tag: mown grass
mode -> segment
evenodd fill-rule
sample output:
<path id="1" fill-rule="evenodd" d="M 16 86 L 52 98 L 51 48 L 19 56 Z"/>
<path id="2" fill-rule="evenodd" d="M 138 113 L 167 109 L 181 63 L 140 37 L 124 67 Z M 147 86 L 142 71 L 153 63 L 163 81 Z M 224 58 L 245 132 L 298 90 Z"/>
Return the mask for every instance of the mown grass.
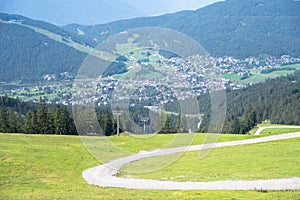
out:
<path id="1" fill-rule="evenodd" d="M 5 134 L 0 134 L 0 199 L 102 199 L 297 199 L 299 196 L 299 191 L 271 191 L 264 193 L 253 191 L 170 191 L 148 190 L 136 190 L 112 188 L 104 188 L 88 185 L 82 178 L 82 171 L 101 163 L 91 155 L 81 142 L 80 138 L 75 136 L 59 136 L 37 135 Z M 145 145 L 140 142 L 135 145 L 136 139 L 128 136 L 114 137 L 111 139 L 132 151 L 138 151 L 142 149 L 153 148 L 159 147 L 164 141 L 169 140 L 171 136 L 164 135 L 160 135 L 144 140 Z M 228 140 L 232 137 L 236 139 L 243 136 L 233 136 L 222 136 L 221 140 Z M 197 139 L 200 142 L 203 135 Z"/>
<path id="2" fill-rule="evenodd" d="M 257 137 L 261 137 L 273 135 L 277 135 L 281 134 L 297 132 L 300 131 L 300 125 L 299 128 L 294 128 L 294 126 L 290 124 L 291 128 L 286 128 L 287 127 L 289 127 L 289 125 L 273 124 L 265 123 L 263 124 L 259 124 L 247 133 L 250 135 L 254 135 L 259 128 L 262 127 L 266 127 L 266 129 L 265 129 L 261 132 L 259 136 L 255 136 Z M 280 126 L 284 126 L 285 128 L 283 128 L 279 127 Z M 279 128 L 269 128 L 272 127 L 278 127 Z"/>
<path id="3" fill-rule="evenodd" d="M 134 135 L 124 134 L 120 137 L 115 136 L 107 138 L 91 137 L 81 137 L 82 141 L 91 153 L 97 158 L 103 162 L 106 162 L 113 159 L 130 155 L 132 153 L 136 153 L 142 150 L 153 150 L 161 148 L 166 148 L 193 145 L 206 143 L 217 142 L 230 141 L 255 138 L 258 136 L 249 135 L 223 134 L 218 135 L 214 134 L 207 134 L 199 133 L 197 134 L 170 134 Z"/>
<path id="4" fill-rule="evenodd" d="M 293 64 L 289 65 L 284 65 L 279 67 L 280 69 L 293 68 L 296 70 L 300 70 L 300 64 Z"/>
<path id="5" fill-rule="evenodd" d="M 263 70 L 259 69 L 254 69 L 250 70 L 251 74 L 251 76 L 245 79 L 241 79 L 241 77 L 237 74 L 223 74 L 223 77 L 231 80 L 238 83 L 245 83 L 243 84 L 249 83 L 253 83 L 262 82 L 266 80 L 267 79 L 273 79 L 280 76 L 286 76 L 290 74 L 293 74 L 295 70 L 298 70 L 300 69 L 300 64 L 294 64 L 292 65 L 285 65 L 278 67 L 282 70 L 276 71 L 274 71 L 266 74 L 262 74 L 261 71 Z M 294 70 L 290 70 L 290 68 L 293 68 Z"/>
<path id="6" fill-rule="evenodd" d="M 199 159 L 199 151 L 187 152 L 178 159 L 172 164 L 160 170 L 146 173 L 134 173 L 142 171 L 145 172 L 145 168 L 149 167 L 154 168 L 153 165 L 160 165 L 171 157 L 177 155 L 169 155 L 144 159 L 125 166 L 121 170 L 120 176 L 144 178 L 149 179 L 171 180 L 180 181 L 199 181 L 232 180 L 249 180 L 264 179 L 279 178 L 300 177 L 300 140 L 298 137 L 297 139 L 293 139 L 256 144 L 241 146 L 214 149 L 203 159 Z"/>
<path id="7" fill-rule="evenodd" d="M 271 128 L 269 129 L 264 129 L 260 134 L 261 136 L 276 135 L 283 134 L 287 133 L 300 132 L 300 128 Z"/>

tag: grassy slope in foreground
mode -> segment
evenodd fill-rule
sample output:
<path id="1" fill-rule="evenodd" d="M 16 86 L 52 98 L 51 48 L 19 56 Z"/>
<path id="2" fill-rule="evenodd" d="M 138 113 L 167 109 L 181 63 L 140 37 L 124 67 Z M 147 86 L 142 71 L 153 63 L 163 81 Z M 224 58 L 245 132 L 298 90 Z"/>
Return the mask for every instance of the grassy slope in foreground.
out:
<path id="1" fill-rule="evenodd" d="M 264 143 L 214 149 L 210 154 L 203 159 L 199 159 L 199 153 L 198 151 L 186 153 L 172 164 L 160 170 L 147 173 L 134 173 L 144 169 L 148 166 L 158 165 L 166 159 L 170 159 L 170 155 L 144 159 L 125 166 L 121 171 L 120 175 L 127 174 L 126 176 L 150 179 L 170 180 L 179 181 L 205 181 L 228 180 L 249 180 L 264 179 L 281 178 L 300 177 L 300 138 L 293 139 Z"/>
<path id="2" fill-rule="evenodd" d="M 82 171 L 88 168 L 96 166 L 100 162 L 93 158 L 82 144 L 79 137 L 73 136 L 24 135 L 12 134 L 0 134 L 0 157 L 1 161 L 0 168 L 0 199 L 296 199 L 300 193 L 299 191 L 283 191 L 263 193 L 252 191 L 165 191 L 143 190 L 129 190 L 114 188 L 102 188 L 88 185 L 82 178 Z M 112 138 L 112 140 L 123 140 L 122 144 L 127 142 L 126 146 L 130 147 L 136 151 L 142 150 L 143 145 L 135 145 L 136 141 L 128 137 Z M 152 139 L 152 148 L 158 147 L 162 140 L 167 141 L 171 136 L 162 135 L 164 136 L 159 135 Z M 221 136 L 225 138 L 233 136 Z"/>

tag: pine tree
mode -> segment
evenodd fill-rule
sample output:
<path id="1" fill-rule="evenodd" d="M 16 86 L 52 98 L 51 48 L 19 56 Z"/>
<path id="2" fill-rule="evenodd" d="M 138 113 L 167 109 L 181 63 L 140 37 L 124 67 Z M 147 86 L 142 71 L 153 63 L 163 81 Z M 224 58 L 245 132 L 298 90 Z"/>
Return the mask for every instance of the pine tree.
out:
<path id="1" fill-rule="evenodd" d="M 36 121 L 35 117 L 36 119 L 34 112 L 32 111 L 28 111 L 27 115 L 26 113 L 25 123 L 23 129 L 24 129 L 24 133 L 30 134 L 34 134 L 37 133 L 36 130 Z"/>
<path id="2" fill-rule="evenodd" d="M 24 133 L 23 127 L 24 125 L 24 118 L 21 114 L 20 112 L 18 113 L 17 114 L 17 122 L 16 126 L 18 134 L 19 133 Z"/>
<path id="3" fill-rule="evenodd" d="M 55 130 L 55 134 L 60 134 L 60 121 L 61 109 L 59 105 L 56 105 L 54 115 L 54 122 Z"/>
<path id="4" fill-rule="evenodd" d="M 71 116 L 70 118 L 70 122 L 68 123 L 70 123 L 69 134 L 72 135 L 78 135 L 78 134 L 75 124 L 74 120 Z"/>
<path id="5" fill-rule="evenodd" d="M 183 115 L 181 118 L 181 128 L 180 132 L 183 133 L 188 133 L 189 132 L 188 127 L 187 118 Z"/>
<path id="6" fill-rule="evenodd" d="M 37 116 L 37 129 L 38 133 L 43 134 L 53 134 L 54 132 L 54 127 L 55 129 L 54 123 L 54 119 L 52 115 L 52 114 L 49 109 L 45 104 L 42 99 L 40 99 L 40 103 L 38 107 Z"/>
<path id="7" fill-rule="evenodd" d="M 48 107 L 46 107 L 46 111 L 47 121 L 46 126 L 47 124 L 45 131 L 46 131 L 45 134 L 55 134 L 55 130 L 54 119 L 53 114 Z"/>
<path id="8" fill-rule="evenodd" d="M 173 127 L 171 123 L 170 117 L 168 116 L 167 116 L 164 127 L 162 129 L 160 132 L 161 133 L 168 134 L 169 133 L 173 133 L 174 132 Z"/>
<path id="9" fill-rule="evenodd" d="M 16 113 L 14 111 L 10 111 L 9 114 L 9 132 L 12 133 L 17 133 L 18 131 L 18 121 Z"/>
<path id="10" fill-rule="evenodd" d="M 2 98 L 2 100 L 0 112 L 0 132 L 2 132 L 7 133 L 9 130 L 9 115 L 4 98 Z"/>
<path id="11" fill-rule="evenodd" d="M 107 136 L 111 136 L 113 133 L 113 124 L 110 113 L 108 112 L 110 111 L 106 111 L 106 112 L 103 117 L 103 128 L 102 126 L 105 135 Z"/>
<path id="12" fill-rule="evenodd" d="M 71 133 L 70 130 L 71 121 L 70 114 L 67 108 L 68 107 L 62 107 L 60 113 L 60 118 L 59 116 L 60 122 L 60 134 L 69 134 Z"/>
<path id="13" fill-rule="evenodd" d="M 175 132 L 177 133 L 180 133 L 181 131 L 181 115 L 179 114 L 177 118 L 176 125 L 176 126 L 175 130 L 176 128 Z"/>
<path id="14" fill-rule="evenodd" d="M 229 133 L 235 134 L 239 134 L 240 132 L 241 127 L 240 122 L 238 118 L 234 119 L 230 124 Z"/>
<path id="15" fill-rule="evenodd" d="M 68 111 L 66 107 L 61 108 L 58 104 L 55 109 L 54 118 L 55 133 L 58 134 L 69 134 L 70 126 L 69 112 Z"/>

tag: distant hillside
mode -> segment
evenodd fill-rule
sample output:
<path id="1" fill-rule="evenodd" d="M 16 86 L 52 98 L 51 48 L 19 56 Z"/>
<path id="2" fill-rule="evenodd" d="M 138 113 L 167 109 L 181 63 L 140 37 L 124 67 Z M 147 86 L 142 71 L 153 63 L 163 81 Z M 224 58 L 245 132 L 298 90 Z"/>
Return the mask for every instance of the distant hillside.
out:
<path id="1" fill-rule="evenodd" d="M 92 40 L 88 37 L 87 37 L 80 35 L 71 33 L 55 25 L 43 21 L 35 20 L 19 15 L 10 14 L 0 13 L 0 20 L 5 21 L 11 21 L 20 22 L 24 25 L 27 25 L 40 28 L 67 38 L 72 38 L 73 41 L 79 43 L 83 44 L 87 46 L 94 46 L 96 45 L 95 41 Z"/>
<path id="2" fill-rule="evenodd" d="M 71 72 L 76 73 L 87 53 L 87 52 L 77 50 L 71 46 L 74 44 L 78 44 L 72 40 L 77 40 L 84 48 L 86 44 L 84 41 L 80 42 L 79 36 L 73 36 L 60 28 L 50 24 L 39 21 L 35 21 L 24 17 L 13 15 L 0 14 L 0 62 L 0 82 L 21 81 L 29 83 L 41 81 L 42 76 L 46 74 L 56 74 L 64 72 Z"/>
<path id="3" fill-rule="evenodd" d="M 300 125 L 300 71 L 297 71 L 294 75 L 290 75 L 286 77 L 281 77 L 263 82 L 243 89 L 231 91 L 227 91 L 227 107 L 226 118 L 223 132 L 228 133 L 246 133 L 253 128 L 255 124 L 267 120 L 275 124 Z M 199 97 L 199 106 L 205 114 L 202 123 L 202 131 L 207 131 L 210 119 L 210 96 L 206 94 Z"/>
<path id="4" fill-rule="evenodd" d="M 252 56 L 261 56 L 266 54 L 276 56 L 287 54 L 294 56 L 300 56 L 300 2 L 291 0 L 226 0 L 195 11 L 187 11 L 155 17 L 139 18 L 114 22 L 102 25 L 90 26 L 82 26 L 74 24 L 62 27 L 16 15 L 0 14 L 0 82 L 22 81 L 31 83 L 40 81 L 43 75 L 50 74 L 57 74 L 63 72 L 69 72 L 76 73 L 82 62 L 91 49 L 104 40 L 115 34 L 125 30 L 143 27 L 163 27 L 182 32 L 195 39 L 210 53 L 214 56 L 222 56 L 226 55 L 241 58 Z"/>
<path id="5" fill-rule="evenodd" d="M 227 0 L 223 2 L 219 2 L 196 11 L 187 11 L 155 17 L 138 18 L 129 20 L 123 20 L 101 25 L 91 26 L 83 26 L 75 24 L 68 25 L 64 27 L 68 31 L 78 34 L 78 30 L 82 31 L 85 35 L 98 41 L 98 43 L 119 32 L 126 30 L 143 27 L 158 27 L 169 28 L 186 34 L 200 43 L 209 52 L 215 56 L 222 56 L 227 55 L 239 58 L 243 58 L 251 56 L 267 55 L 278 56 L 285 54 L 289 54 L 295 56 L 300 54 L 300 2 L 292 0 Z"/>

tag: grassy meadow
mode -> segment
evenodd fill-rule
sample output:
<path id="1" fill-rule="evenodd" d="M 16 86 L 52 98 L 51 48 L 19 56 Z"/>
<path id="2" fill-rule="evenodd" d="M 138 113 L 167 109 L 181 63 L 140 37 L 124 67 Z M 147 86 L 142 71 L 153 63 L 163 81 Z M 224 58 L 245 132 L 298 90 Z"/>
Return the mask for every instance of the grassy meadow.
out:
<path id="1" fill-rule="evenodd" d="M 264 179 L 281 178 L 300 177 L 300 139 L 293 139 L 248 145 L 213 149 L 210 154 L 203 159 L 199 159 L 199 152 L 187 152 L 171 165 L 157 171 L 145 173 L 134 173 L 144 170 L 145 166 L 149 166 L 158 165 L 171 157 L 168 155 L 149 158 L 138 161 L 125 166 L 121 170 L 120 176 L 150 179 L 182 181 L 205 181 L 228 180 L 249 180 Z M 171 156 L 176 156 L 175 154 Z"/>
<path id="2" fill-rule="evenodd" d="M 91 155 L 82 143 L 82 139 L 77 136 L 32 135 L 16 134 L 0 134 L 0 199 L 90 199 L 182 199 L 298 199 L 300 195 L 300 191 L 269 191 L 265 192 L 251 191 L 171 191 L 149 190 L 140 190 L 113 188 L 105 188 L 88 185 L 82 178 L 82 171 L 102 163 Z M 111 137 L 109 140 L 115 145 L 129 152 L 137 152 L 141 150 L 162 148 L 168 145 L 176 135 L 163 135 L 132 137 L 128 135 L 124 135 L 120 137 Z M 186 166 L 182 163 L 181 169 L 188 168 L 188 172 L 184 175 L 187 177 L 197 177 L 199 170 L 196 166 L 197 160 L 192 154 L 190 159 L 189 157 L 192 152 L 186 154 L 180 159 L 195 160 L 195 164 L 191 166 Z M 295 158 L 299 153 L 299 147 L 299 140 L 287 140 L 281 144 L 289 144 L 293 148 L 288 148 L 290 152 L 285 151 L 288 160 Z M 249 135 L 221 135 L 218 141 L 226 141 L 252 138 L 255 136 Z M 244 169 L 241 169 L 244 164 L 238 160 L 231 160 L 232 163 L 222 163 L 231 166 L 231 164 L 240 165 L 242 167 L 234 167 L 234 171 L 227 170 L 227 173 L 243 174 Z M 231 151 L 237 154 L 240 149 L 233 147 L 227 149 L 213 150 L 212 154 L 224 157 L 223 152 L 231 155 Z M 258 150 L 263 151 L 270 148 L 277 149 L 277 144 L 269 143 L 259 145 Z M 193 144 L 199 144 L 203 142 L 206 134 L 197 134 L 194 139 Z M 97 143 L 99 150 L 107 151 L 107 142 L 104 138 L 100 138 L 99 141 L 104 140 L 104 142 Z M 277 161 L 277 151 L 266 150 L 268 152 L 272 153 L 267 159 Z M 257 177 L 263 177 L 267 174 L 260 168 L 256 174 Z M 247 158 L 243 158 L 243 153 L 252 148 L 247 147 L 241 153 L 239 158 L 244 162 Z M 295 175 L 297 168 L 291 170 L 280 168 L 286 170 L 281 175 L 290 171 Z M 168 177 L 175 177 L 179 175 L 176 171 Z M 281 162 L 274 162 L 279 166 L 283 165 L 290 166 Z M 174 146 L 180 146 L 180 142 L 171 144 Z M 213 180 L 220 177 L 216 176 L 206 180 Z M 123 156 L 123 154 L 114 156 L 117 157 Z M 91 141 L 94 137 L 88 137 Z M 295 154 L 290 157 L 291 153 Z"/>
<path id="3" fill-rule="evenodd" d="M 241 77 L 237 74 L 223 74 L 223 77 L 227 79 L 231 80 L 238 83 L 244 83 L 242 84 L 253 83 L 262 82 L 266 80 L 267 79 L 271 79 L 282 76 L 286 76 L 295 72 L 295 70 L 299 70 L 300 68 L 300 64 L 294 64 L 290 65 L 285 65 L 278 67 L 281 70 L 271 72 L 266 74 L 263 74 L 261 73 L 262 69 L 254 69 L 250 70 L 251 74 L 251 76 L 245 79 L 241 80 Z"/>

